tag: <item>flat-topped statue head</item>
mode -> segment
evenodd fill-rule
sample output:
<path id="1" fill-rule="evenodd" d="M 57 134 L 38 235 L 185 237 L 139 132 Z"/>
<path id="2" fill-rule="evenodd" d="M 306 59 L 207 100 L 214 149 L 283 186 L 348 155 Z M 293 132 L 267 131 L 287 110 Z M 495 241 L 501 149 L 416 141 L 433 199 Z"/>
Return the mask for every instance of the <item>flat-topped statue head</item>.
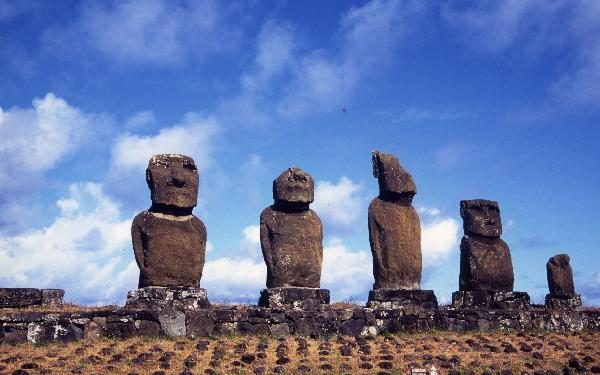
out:
<path id="1" fill-rule="evenodd" d="M 149 161 L 146 171 L 146 180 L 151 193 L 151 199 L 154 206 L 168 207 L 190 209 L 196 206 L 197 200 L 199 181 L 199 176 L 197 168 L 193 159 L 185 155 L 173 154 L 159 154 L 153 156 Z"/>
<path id="2" fill-rule="evenodd" d="M 273 197 L 276 204 L 291 206 L 307 206 L 314 201 L 314 182 L 312 177 L 307 173 L 297 167 L 293 166 L 283 172 L 273 182 Z"/>
<path id="3" fill-rule="evenodd" d="M 410 203 L 417 190 L 412 175 L 409 173 L 400 165 L 399 160 L 396 156 L 378 151 L 372 151 L 373 174 L 378 180 L 380 195 L 383 199 L 388 198 L 396 199 L 404 196 Z"/>
<path id="4" fill-rule="evenodd" d="M 466 235 L 475 235 L 492 238 L 499 238 L 502 233 L 502 227 L 498 203 L 495 201 L 480 199 L 476 199 L 474 200 L 462 200 L 460 203 L 460 214 L 463 220 L 463 227 Z"/>

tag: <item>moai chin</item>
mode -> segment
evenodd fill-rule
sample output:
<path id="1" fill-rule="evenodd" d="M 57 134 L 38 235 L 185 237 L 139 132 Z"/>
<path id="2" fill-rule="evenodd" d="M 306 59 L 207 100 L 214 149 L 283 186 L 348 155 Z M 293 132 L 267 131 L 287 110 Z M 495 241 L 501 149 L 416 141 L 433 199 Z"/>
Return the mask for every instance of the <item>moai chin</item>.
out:
<path id="1" fill-rule="evenodd" d="M 372 153 L 373 173 L 379 184 L 379 196 L 373 199 L 368 210 L 369 238 L 373 259 L 374 289 L 393 289 L 416 290 L 420 288 L 422 265 L 420 220 L 411 202 L 417 190 L 412 177 L 400 164 L 398 158 L 391 154 L 375 151 Z"/>
<path id="2" fill-rule="evenodd" d="M 572 268 L 571 268 L 569 255 L 565 254 L 559 254 L 550 258 L 546 264 L 548 285 L 550 294 L 546 295 L 546 307 L 553 308 L 572 309 L 581 306 L 581 296 L 576 294 L 574 285 Z"/>
<path id="3" fill-rule="evenodd" d="M 146 172 L 146 180 L 151 193 L 152 206 L 135 217 L 132 224 L 132 237 L 135 256 L 140 269 L 139 288 L 148 287 L 194 287 L 198 289 L 205 260 L 206 230 L 203 222 L 191 213 L 196 205 L 199 181 L 198 171 L 193 159 L 187 156 L 176 154 L 158 154 L 150 159 Z"/>
<path id="4" fill-rule="evenodd" d="M 500 237 L 502 233 L 502 227 L 498 202 L 489 200 L 477 199 L 475 200 L 464 200 L 460 202 L 460 214 L 463 220 L 464 235 L 460 247 L 460 267 L 459 290 L 464 291 L 482 290 L 495 291 L 512 291 L 514 282 L 512 262 L 509 247 Z"/>
<path id="5" fill-rule="evenodd" d="M 273 181 L 273 192 L 274 204 L 264 209 L 260 216 L 260 236 L 262 252 L 267 268 L 266 290 L 261 291 L 261 306 L 278 307 L 294 303 L 322 304 L 329 302 L 329 292 L 319 288 L 323 255 L 323 231 L 320 217 L 308 207 L 314 199 L 314 182 L 311 176 L 297 167 L 290 167 Z"/>
<path id="6" fill-rule="evenodd" d="M 496 201 L 476 199 L 474 200 L 464 200 L 460 202 L 460 214 L 463 220 L 464 235 L 460 245 L 460 262 L 459 291 L 453 293 L 453 306 L 460 308 L 522 309 L 528 309 L 530 305 L 530 299 L 527 293 L 513 291 L 514 278 L 511 255 L 508 245 L 501 239 L 502 229 L 499 206 Z"/>
<path id="7" fill-rule="evenodd" d="M 437 308 L 437 300 L 432 290 L 420 290 L 422 267 L 421 238 L 420 220 L 412 204 L 412 200 L 417 191 L 413 178 L 400 164 L 397 156 L 377 151 L 372 152 L 373 174 L 378 180 L 379 194 L 370 204 L 368 211 L 369 238 L 373 259 L 373 273 L 375 282 L 369 294 L 367 306 L 372 307 L 397 308 L 412 307 Z"/>

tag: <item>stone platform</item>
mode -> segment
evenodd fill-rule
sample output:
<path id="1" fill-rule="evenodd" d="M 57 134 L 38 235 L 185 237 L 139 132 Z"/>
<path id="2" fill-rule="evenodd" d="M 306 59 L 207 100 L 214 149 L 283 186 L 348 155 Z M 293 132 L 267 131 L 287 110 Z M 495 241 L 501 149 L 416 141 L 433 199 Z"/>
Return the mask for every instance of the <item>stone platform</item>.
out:
<path id="1" fill-rule="evenodd" d="M 525 310 L 530 308 L 530 296 L 525 292 L 503 291 L 492 291 L 478 290 L 476 291 L 457 291 L 452 294 L 452 306 L 455 308 L 471 308 L 488 309 L 511 310 Z"/>
<path id="2" fill-rule="evenodd" d="M 395 309 L 411 307 L 422 308 L 437 308 L 438 306 L 437 299 L 433 290 L 404 290 L 382 289 L 378 289 L 369 291 L 367 307 L 374 308 L 382 308 Z"/>
<path id="3" fill-rule="evenodd" d="M 547 294 L 545 298 L 545 306 L 550 309 L 575 309 L 581 307 L 582 305 L 581 295 L 577 294 L 571 295 L 563 294 L 565 295 L 559 295 Z"/>
<path id="4" fill-rule="evenodd" d="M 295 287 L 282 287 L 280 288 L 271 288 L 261 290 L 258 304 L 260 307 L 275 308 L 287 308 L 305 310 L 317 310 L 321 306 L 330 304 L 330 292 L 326 289 Z"/>
<path id="5" fill-rule="evenodd" d="M 171 309 L 181 311 L 192 311 L 205 309 L 210 307 L 206 289 L 190 287 L 143 287 L 145 288 L 136 289 L 128 292 L 125 308 L 136 310 L 158 310 Z"/>
<path id="6" fill-rule="evenodd" d="M 51 306 L 62 305 L 65 291 L 61 289 L 46 289 L 24 288 L 0 288 L 0 308 L 15 308 L 40 305 Z"/>

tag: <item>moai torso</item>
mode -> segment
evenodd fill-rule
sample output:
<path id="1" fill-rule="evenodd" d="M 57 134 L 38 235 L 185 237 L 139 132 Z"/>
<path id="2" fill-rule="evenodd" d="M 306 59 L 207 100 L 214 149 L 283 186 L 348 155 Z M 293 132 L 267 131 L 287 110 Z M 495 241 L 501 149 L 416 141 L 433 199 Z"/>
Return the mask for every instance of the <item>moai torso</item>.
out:
<path id="1" fill-rule="evenodd" d="M 500 238 L 502 230 L 498 202 L 485 200 L 469 200 L 461 202 L 461 215 L 465 234 L 460 244 L 460 265 L 459 290 L 464 291 L 482 290 L 495 291 L 513 291 L 514 278 L 511 255 L 508 245 Z"/>
<path id="2" fill-rule="evenodd" d="M 550 258 L 546 265 L 547 269 L 547 275 L 549 290 L 551 295 L 573 296 L 575 292 L 572 269 L 570 263 L 570 257 L 566 254 L 560 254 Z"/>
<path id="3" fill-rule="evenodd" d="M 206 230 L 203 222 L 192 214 L 192 209 L 196 206 L 199 179 L 197 170 L 193 160 L 185 155 L 154 155 L 149 163 L 146 173 L 148 185 L 151 191 L 152 207 L 136 216 L 132 224 L 132 239 L 135 257 L 140 270 L 139 287 L 156 286 L 168 287 L 173 286 L 199 287 L 205 259 L 206 237 Z"/>
<path id="4" fill-rule="evenodd" d="M 412 199 L 416 191 L 412 176 L 401 167 L 397 158 L 392 155 L 374 151 L 373 156 L 374 174 L 379 180 L 380 193 L 378 197 L 372 200 L 368 211 L 369 237 L 373 259 L 374 289 L 395 289 L 416 290 L 420 288 L 422 265 L 420 220 L 412 204 Z"/>
<path id="5" fill-rule="evenodd" d="M 309 208 L 309 203 L 313 201 L 313 182 L 310 176 L 299 169 L 292 167 L 283 173 L 274 181 L 273 192 L 275 204 L 262 211 L 260 218 L 260 236 L 262 252 L 267 268 L 267 288 L 286 287 L 302 287 L 319 288 L 321 272 L 323 252 L 322 240 L 323 236 L 322 224 L 316 213 Z"/>

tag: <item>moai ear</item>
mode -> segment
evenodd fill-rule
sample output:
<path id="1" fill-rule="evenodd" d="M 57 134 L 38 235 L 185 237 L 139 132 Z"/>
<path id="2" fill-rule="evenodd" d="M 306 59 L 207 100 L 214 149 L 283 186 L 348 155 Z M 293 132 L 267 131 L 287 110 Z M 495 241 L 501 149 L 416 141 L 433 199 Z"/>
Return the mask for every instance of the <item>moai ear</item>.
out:
<path id="1" fill-rule="evenodd" d="M 147 167 L 146 172 L 146 181 L 149 188 L 152 189 L 153 185 L 152 179 L 152 175 L 149 167 L 148 169 Z"/>
<path id="2" fill-rule="evenodd" d="M 465 219 L 466 212 L 468 209 L 468 202 L 464 200 L 460 202 L 460 214 L 461 218 Z"/>
<path id="3" fill-rule="evenodd" d="M 375 150 L 376 151 L 372 151 L 372 158 L 373 174 L 375 178 L 379 178 L 380 174 L 380 167 L 379 169 L 380 162 L 379 151 Z"/>

